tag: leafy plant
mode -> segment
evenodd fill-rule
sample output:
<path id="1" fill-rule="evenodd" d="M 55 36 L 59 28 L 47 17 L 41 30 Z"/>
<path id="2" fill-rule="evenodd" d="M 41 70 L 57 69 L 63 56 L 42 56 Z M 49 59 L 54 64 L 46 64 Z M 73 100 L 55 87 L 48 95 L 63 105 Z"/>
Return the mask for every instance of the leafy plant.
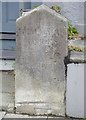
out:
<path id="1" fill-rule="evenodd" d="M 50 8 L 56 11 L 56 12 L 60 12 L 61 11 L 61 7 L 57 5 L 55 5 Z"/>
<path id="2" fill-rule="evenodd" d="M 78 36 L 78 33 L 75 27 L 73 27 L 73 26 L 69 21 L 68 23 L 68 39 L 73 39 L 77 34 Z"/>

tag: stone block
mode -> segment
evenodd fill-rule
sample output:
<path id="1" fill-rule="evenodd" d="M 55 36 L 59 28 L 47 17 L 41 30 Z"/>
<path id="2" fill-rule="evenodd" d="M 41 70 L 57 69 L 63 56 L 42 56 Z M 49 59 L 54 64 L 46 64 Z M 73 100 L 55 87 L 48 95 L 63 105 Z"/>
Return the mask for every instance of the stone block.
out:
<path id="1" fill-rule="evenodd" d="M 17 46 L 16 63 L 16 67 L 15 88 L 15 99 L 17 109 L 20 102 L 21 109 L 23 103 L 23 113 L 26 113 L 26 104 L 28 104 L 27 107 L 28 110 L 31 103 L 33 105 L 32 106 L 31 110 L 32 110 L 31 114 L 40 115 L 45 115 L 49 114 L 56 115 L 60 115 L 64 116 L 65 114 L 65 67 L 64 60 L 67 55 L 67 19 L 62 16 L 44 5 L 40 6 L 18 18 L 16 23 L 17 29 L 17 38 L 16 42 Z M 30 113 L 27 109 L 28 114 Z"/>
<path id="2" fill-rule="evenodd" d="M 14 108 L 15 93 L 15 84 L 14 75 L 14 71 L 0 71 L 0 82 L 1 86 L 0 91 L 0 110 L 2 110 L 2 109 L 7 111 L 8 108 L 9 110 Z"/>

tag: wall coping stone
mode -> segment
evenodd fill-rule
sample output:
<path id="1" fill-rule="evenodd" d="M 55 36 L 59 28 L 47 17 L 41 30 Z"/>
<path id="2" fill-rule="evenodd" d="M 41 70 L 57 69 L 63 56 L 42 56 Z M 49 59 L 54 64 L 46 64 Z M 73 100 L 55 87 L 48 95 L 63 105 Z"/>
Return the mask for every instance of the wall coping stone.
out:
<path id="1" fill-rule="evenodd" d="M 85 63 L 86 61 L 86 57 L 85 59 L 86 53 L 86 40 L 68 40 L 68 44 L 69 52 L 68 56 L 69 62 L 67 63 L 72 63 L 70 62 L 75 63 Z"/>

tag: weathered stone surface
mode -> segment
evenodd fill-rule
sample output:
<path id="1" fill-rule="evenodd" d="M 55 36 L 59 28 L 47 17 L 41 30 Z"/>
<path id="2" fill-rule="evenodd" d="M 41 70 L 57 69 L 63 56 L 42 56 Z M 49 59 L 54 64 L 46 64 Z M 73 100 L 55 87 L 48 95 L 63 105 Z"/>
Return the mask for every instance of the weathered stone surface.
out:
<path id="1" fill-rule="evenodd" d="M 71 40 L 69 41 L 68 42 L 68 46 L 70 53 L 69 51 L 69 56 L 70 62 L 73 62 L 82 63 L 86 62 L 86 40 Z"/>
<path id="2" fill-rule="evenodd" d="M 7 120 L 8 117 L 8 119 L 12 118 L 10 119 L 14 118 L 12 119 L 17 118 L 24 118 L 22 119 L 27 118 L 28 118 L 28 115 L 24 115 L 16 114 L 6 114 L 4 118 L 5 119 Z"/>
<path id="3" fill-rule="evenodd" d="M 25 118 L 29 120 L 76 120 L 76 119 L 73 119 L 73 118 L 66 118 L 66 117 L 49 117 L 49 116 L 29 116 L 29 115 L 22 115 L 22 114 L 7 114 L 5 115 L 3 120 L 8 120 L 11 119 L 11 120 L 18 119 L 18 120 L 22 120 L 25 119 Z M 77 119 L 77 120 L 82 120 L 82 119 Z M 83 120 L 84 120 L 84 119 Z"/>
<path id="4" fill-rule="evenodd" d="M 27 114 L 33 115 L 37 114 L 35 113 L 35 109 L 34 106 L 27 104 L 23 104 L 18 106 L 17 107 L 16 112 L 20 113 L 24 113 L 23 112 Z"/>
<path id="5" fill-rule="evenodd" d="M 61 7 L 61 14 L 66 17 L 70 22 L 71 20 L 71 23 L 75 26 L 76 26 L 77 29 L 79 33 L 80 34 L 84 35 L 84 32 L 86 36 L 85 30 L 84 30 L 86 22 L 85 23 L 86 19 L 86 18 L 84 14 L 86 10 L 86 6 L 85 8 L 86 5 L 85 0 L 76 0 L 76 2 L 71 0 L 71 1 L 66 1 L 68 2 L 62 1 L 59 0 L 57 3 L 57 0 L 52 0 L 54 1 L 48 0 L 43 0 L 43 4 L 44 3 L 49 6 L 52 7 L 50 6 L 57 5 Z M 69 3 L 71 2 L 71 4 Z"/>
<path id="6" fill-rule="evenodd" d="M 5 116 L 6 112 L 4 112 L 0 111 L 0 120 L 3 120 L 1 119 Z"/>
<path id="7" fill-rule="evenodd" d="M 77 47 L 82 49 L 86 48 L 86 40 L 69 40 L 68 42 L 68 46 L 72 46 Z"/>
<path id="8" fill-rule="evenodd" d="M 11 71 L 12 70 L 13 71 L 15 67 L 15 60 L 0 60 L 0 71 L 3 71 L 1 70 L 6 71 Z"/>
<path id="9" fill-rule="evenodd" d="M 23 105 L 23 109 L 22 113 L 25 113 L 26 107 L 26 103 L 27 105 L 27 112 L 29 115 L 30 107 L 32 106 L 31 110 L 32 108 L 31 114 L 40 115 L 50 114 L 53 115 L 65 115 L 65 70 L 64 59 L 67 54 L 67 28 L 66 18 L 57 13 L 46 6 L 44 5 L 43 5 L 39 7 L 29 12 L 28 12 L 17 20 L 17 43 L 16 41 L 17 46 L 16 67 L 16 82 L 15 87 L 16 95 L 15 93 L 17 111 L 20 103 L 20 109 L 22 109 L 22 105 Z M 25 110 L 24 108 L 25 105 Z"/>
<path id="10" fill-rule="evenodd" d="M 2 105 L 0 102 L 0 105 L 1 109 L 6 111 L 10 109 L 11 107 L 13 111 L 14 105 L 14 101 L 15 97 L 14 99 L 14 94 L 4 93 L 0 93 L 0 98 L 2 94 Z"/>
<path id="11" fill-rule="evenodd" d="M 75 63 L 73 62 L 78 63 L 82 63 L 86 62 L 86 52 L 82 52 L 72 51 L 70 53 L 70 62 L 72 62 Z"/>
<path id="12" fill-rule="evenodd" d="M 0 109 L 2 109 L 7 111 L 7 109 L 13 109 L 14 107 L 15 93 L 14 95 L 15 91 L 15 84 L 14 75 L 14 71 L 0 71 L 0 83 L 2 86 L 0 89 Z"/>

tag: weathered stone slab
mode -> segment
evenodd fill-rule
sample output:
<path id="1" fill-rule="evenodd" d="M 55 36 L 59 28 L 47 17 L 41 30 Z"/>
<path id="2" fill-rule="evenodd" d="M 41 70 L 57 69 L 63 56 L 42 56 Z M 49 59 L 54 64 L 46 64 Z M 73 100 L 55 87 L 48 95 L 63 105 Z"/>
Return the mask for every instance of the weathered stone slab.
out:
<path id="1" fill-rule="evenodd" d="M 45 5 L 41 5 L 41 6 L 29 12 L 28 12 L 17 20 L 17 40 L 16 42 L 17 46 L 16 67 L 16 77 L 15 88 L 16 95 L 15 93 L 17 112 L 18 112 L 30 114 L 41 115 L 48 115 L 46 114 L 55 115 L 60 115 L 64 116 L 65 114 L 65 69 L 64 60 L 67 55 L 67 27 L 66 18 L 57 13 L 46 6 Z"/>
<path id="2" fill-rule="evenodd" d="M 68 46 L 72 46 L 77 47 L 83 49 L 85 49 L 86 47 L 86 40 L 69 40 L 68 42 Z"/>
<path id="3" fill-rule="evenodd" d="M 82 63 L 86 62 L 86 40 L 72 40 L 68 41 L 69 55 L 70 62 L 77 63 Z"/>
<path id="4" fill-rule="evenodd" d="M 75 63 L 84 63 L 85 62 L 86 64 L 86 52 L 82 52 L 72 51 L 70 53 L 70 62 Z"/>

